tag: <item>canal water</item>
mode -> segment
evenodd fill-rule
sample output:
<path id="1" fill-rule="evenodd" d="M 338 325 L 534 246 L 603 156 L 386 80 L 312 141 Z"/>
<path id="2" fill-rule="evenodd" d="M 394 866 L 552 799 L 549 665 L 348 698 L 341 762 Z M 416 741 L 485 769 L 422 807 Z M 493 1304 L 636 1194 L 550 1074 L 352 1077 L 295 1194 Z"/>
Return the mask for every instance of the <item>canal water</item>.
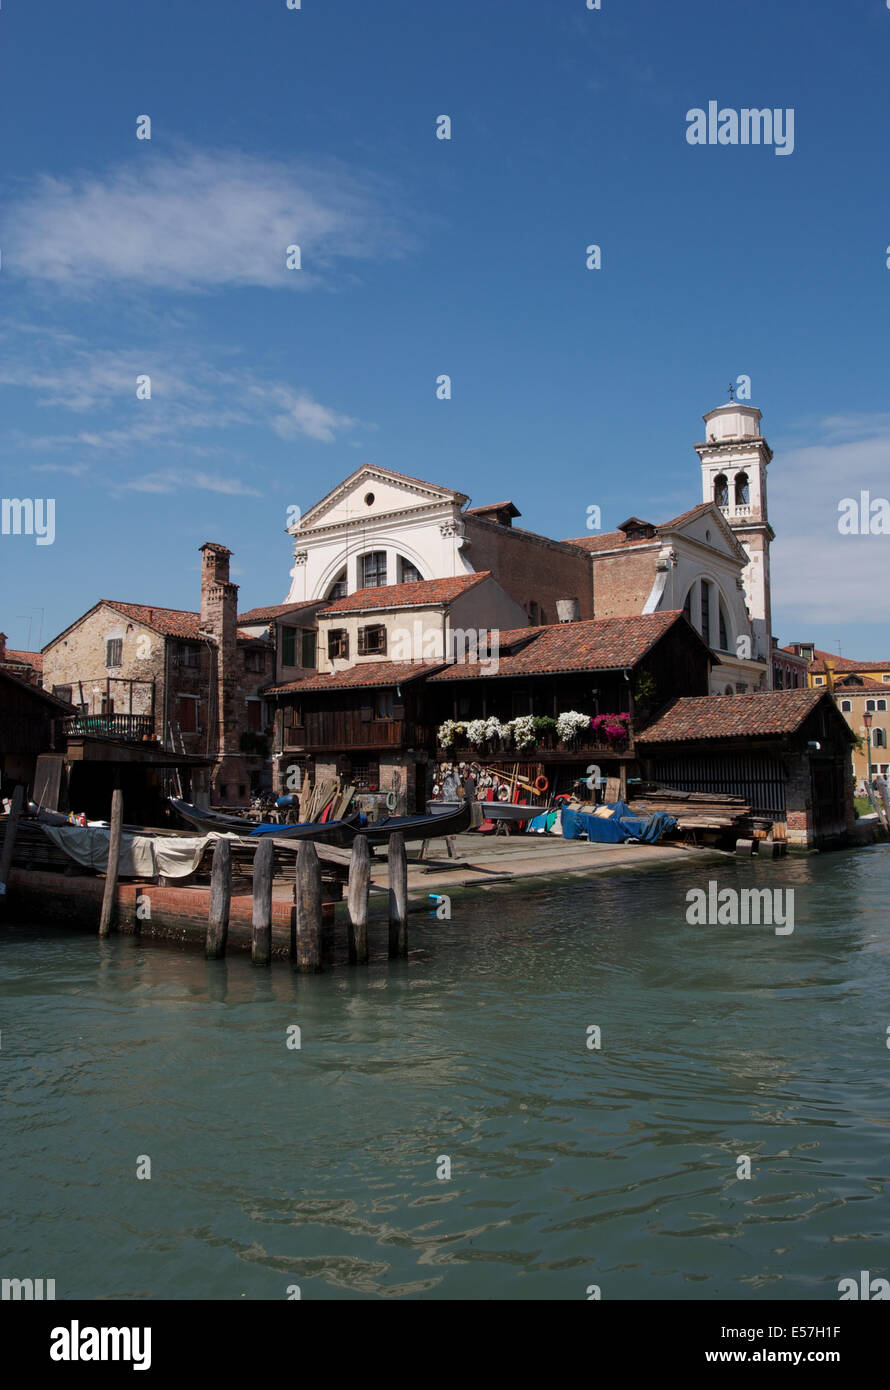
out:
<path id="1" fill-rule="evenodd" d="M 0 1275 L 56 1280 L 56 1298 L 155 1299 L 328 1299 L 585 1299 L 594 1284 L 604 1299 L 837 1299 L 839 1278 L 890 1275 L 890 1042 L 888 846 L 765 863 L 690 861 L 689 867 L 453 897 L 451 921 L 412 916 L 410 960 L 304 978 L 280 964 L 261 971 L 237 955 L 224 962 L 129 939 L 100 940 L 45 926 L 0 929 L 3 1214 Z M 794 890 L 794 931 L 780 935 L 769 925 L 688 925 L 686 894 L 709 883 Z"/>

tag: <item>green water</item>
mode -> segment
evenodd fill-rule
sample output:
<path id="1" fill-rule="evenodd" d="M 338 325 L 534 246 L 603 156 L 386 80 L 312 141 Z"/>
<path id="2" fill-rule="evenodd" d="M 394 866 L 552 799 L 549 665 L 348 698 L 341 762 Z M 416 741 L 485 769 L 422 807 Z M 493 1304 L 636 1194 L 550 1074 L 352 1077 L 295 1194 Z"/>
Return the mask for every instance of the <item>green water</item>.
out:
<path id="1" fill-rule="evenodd" d="M 862 1270 L 890 1275 L 890 1103 L 890 929 L 885 901 L 890 849 L 877 847 L 766 864 L 725 862 L 455 898 L 451 922 L 412 917 L 410 960 L 304 978 L 282 965 L 259 971 L 238 955 L 224 962 L 128 939 L 102 941 L 45 926 L 0 929 L 3 1204 L 0 1275 L 56 1278 L 56 1298 L 284 1299 L 295 1284 L 304 1298 L 584 1299 L 591 1283 L 608 1299 L 837 1299 L 837 1280 Z M 712 880 L 726 886 L 766 885 L 795 890 L 795 930 L 780 937 L 769 926 L 687 926 L 686 891 Z M 752 1179 L 737 1178 L 738 1156 L 751 1156 Z M 151 1180 L 136 1179 L 140 1155 L 151 1159 Z M 291 1024 L 301 1027 L 302 1048 L 285 1046 Z M 587 1048 L 589 1025 L 601 1028 L 601 1049 Z M 450 1157 L 451 1179 L 437 1178 L 439 1156 Z"/>

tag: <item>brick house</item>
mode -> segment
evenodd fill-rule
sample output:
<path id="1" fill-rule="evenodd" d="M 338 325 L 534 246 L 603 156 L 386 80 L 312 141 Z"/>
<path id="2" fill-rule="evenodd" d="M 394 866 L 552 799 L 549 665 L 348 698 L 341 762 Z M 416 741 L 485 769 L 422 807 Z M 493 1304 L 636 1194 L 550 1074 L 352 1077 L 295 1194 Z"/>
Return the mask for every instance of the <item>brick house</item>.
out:
<path id="1" fill-rule="evenodd" d="M 102 599 L 43 648 L 45 686 L 77 709 L 65 732 L 135 743 L 153 741 L 166 750 L 213 761 L 210 794 L 215 803 L 238 804 L 271 779 L 264 691 L 274 677 L 274 652 L 270 641 L 239 629 L 237 621 L 237 586 L 229 582 L 229 550 L 209 542 L 202 547 L 201 610 L 196 612 Z"/>
<path id="2" fill-rule="evenodd" d="M 22 650 L 9 649 L 6 645 L 7 639 L 5 633 L 0 633 L 0 670 L 4 670 L 16 675 L 27 682 L 38 686 L 42 685 L 43 660 L 42 653 Z"/>
<path id="3" fill-rule="evenodd" d="M 840 839 L 851 832 L 855 818 L 850 750 L 854 737 L 828 693 L 809 689 L 706 698 L 677 698 L 637 738 L 637 747 L 647 779 L 686 790 L 724 793 L 745 796 L 755 812 L 786 824 L 788 844 L 809 847 Z"/>

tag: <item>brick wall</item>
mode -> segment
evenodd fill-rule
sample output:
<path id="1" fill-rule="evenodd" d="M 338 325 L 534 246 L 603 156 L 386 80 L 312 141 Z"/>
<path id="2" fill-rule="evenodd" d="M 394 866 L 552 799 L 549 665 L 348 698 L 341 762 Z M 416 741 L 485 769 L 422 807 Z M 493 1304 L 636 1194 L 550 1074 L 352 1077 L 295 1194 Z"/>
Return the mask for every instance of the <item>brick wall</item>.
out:
<path id="1" fill-rule="evenodd" d="M 625 553 L 613 556 L 593 556 L 594 605 L 596 618 L 636 615 L 642 612 L 655 580 L 655 562 L 659 547 L 651 549 L 632 549 Z"/>
<path id="2" fill-rule="evenodd" d="M 578 598 L 581 619 L 593 617 L 592 572 L 589 557 L 576 548 L 513 528 L 463 514 L 462 518 L 468 542 L 467 556 L 476 571 L 490 570 L 503 589 L 528 613 L 530 603 L 535 602 L 543 613 L 538 622 L 557 622 L 556 599 Z"/>

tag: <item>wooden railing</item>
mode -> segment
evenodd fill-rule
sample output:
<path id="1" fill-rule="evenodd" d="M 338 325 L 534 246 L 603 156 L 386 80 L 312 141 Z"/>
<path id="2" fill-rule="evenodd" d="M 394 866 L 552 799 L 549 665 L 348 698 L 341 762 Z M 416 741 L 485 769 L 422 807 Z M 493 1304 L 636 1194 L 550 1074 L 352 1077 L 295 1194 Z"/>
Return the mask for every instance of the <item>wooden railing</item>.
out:
<path id="1" fill-rule="evenodd" d="M 284 746 L 286 750 L 304 749 L 309 750 L 328 749 L 335 750 L 416 747 L 426 748 L 430 739 L 430 731 L 427 726 L 419 725 L 404 720 L 362 719 L 358 711 L 326 711 L 305 715 L 305 723 L 300 726 L 284 727 Z"/>
<path id="2" fill-rule="evenodd" d="M 154 733 L 153 718 L 149 715 L 113 714 L 105 715 L 81 715 L 69 716 L 60 721 L 62 736 L 71 737 L 85 736 L 92 737 L 100 737 L 129 742 L 139 742 L 145 737 L 149 737 Z"/>

